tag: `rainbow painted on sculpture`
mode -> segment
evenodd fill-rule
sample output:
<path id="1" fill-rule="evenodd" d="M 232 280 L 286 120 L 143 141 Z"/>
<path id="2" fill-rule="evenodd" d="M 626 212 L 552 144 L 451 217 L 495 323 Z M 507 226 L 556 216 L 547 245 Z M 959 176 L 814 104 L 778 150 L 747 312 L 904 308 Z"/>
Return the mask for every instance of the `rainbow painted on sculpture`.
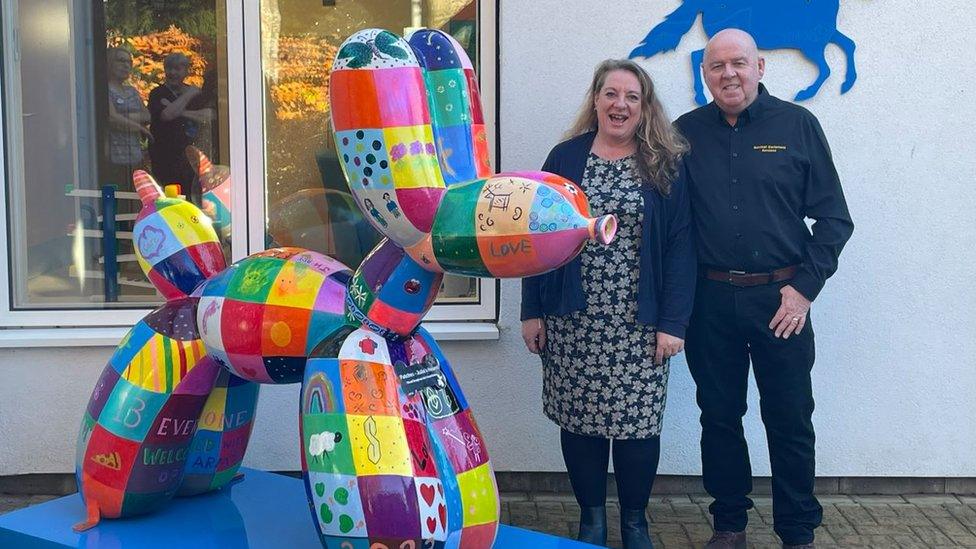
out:
<path id="1" fill-rule="evenodd" d="M 197 318 L 202 338 L 210 354 L 234 374 L 247 380 L 262 383 L 295 383 L 301 380 L 309 353 L 323 338 L 345 324 L 344 305 L 347 285 L 352 273 L 347 267 L 327 256 L 299 248 L 273 248 L 253 255 L 238 262 L 200 286 L 194 295 L 200 297 Z"/>
<path id="2" fill-rule="evenodd" d="M 110 359 L 94 388 L 83 420 L 77 448 L 76 472 L 79 490 L 87 506 L 87 524 L 93 525 L 102 517 L 113 518 L 141 514 L 157 508 L 173 497 L 182 482 L 185 464 L 198 419 L 219 372 L 219 366 L 207 355 L 193 320 L 196 303 L 195 298 L 183 298 L 167 302 L 132 328 Z"/>
<path id="3" fill-rule="evenodd" d="M 196 432 L 190 444 L 185 463 L 185 475 L 180 485 L 177 495 L 186 496 L 201 494 L 222 487 L 234 479 L 241 464 L 253 427 L 259 386 L 232 374 L 227 369 L 221 369 L 213 388 L 206 400 L 196 425 Z"/>
<path id="4" fill-rule="evenodd" d="M 220 243 L 211 221 L 198 207 L 187 201 L 179 198 L 175 186 L 169 186 L 165 195 L 153 178 L 146 172 L 139 170 L 133 174 L 134 185 L 144 205 L 133 228 L 134 247 L 138 263 L 154 286 L 169 300 L 189 296 L 200 283 L 223 270 L 226 265 Z"/>
<path id="5" fill-rule="evenodd" d="M 483 277 L 521 277 L 558 268 L 574 257 L 589 238 L 606 245 L 613 239 L 617 223 L 613 216 L 589 217 L 589 207 L 584 195 L 574 183 L 555 175 L 542 172 L 513 173 L 449 187 L 437 212 L 431 234 L 419 243 L 406 249 L 409 254 L 427 269 Z"/>

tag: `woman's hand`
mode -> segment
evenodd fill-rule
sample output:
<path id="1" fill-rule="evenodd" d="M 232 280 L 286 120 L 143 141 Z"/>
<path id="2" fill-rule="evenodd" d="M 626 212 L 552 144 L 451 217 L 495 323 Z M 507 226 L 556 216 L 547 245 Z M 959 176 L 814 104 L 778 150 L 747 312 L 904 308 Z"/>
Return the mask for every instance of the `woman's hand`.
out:
<path id="1" fill-rule="evenodd" d="M 540 354 L 542 349 L 544 349 L 546 344 L 546 329 L 544 320 L 540 318 L 522 320 L 522 336 L 528 350 L 535 354 Z"/>
<path id="2" fill-rule="evenodd" d="M 682 351 L 684 347 L 684 340 L 666 333 L 658 331 L 656 337 L 656 351 L 654 359 L 655 364 L 660 365 L 666 360 L 676 355 Z"/>

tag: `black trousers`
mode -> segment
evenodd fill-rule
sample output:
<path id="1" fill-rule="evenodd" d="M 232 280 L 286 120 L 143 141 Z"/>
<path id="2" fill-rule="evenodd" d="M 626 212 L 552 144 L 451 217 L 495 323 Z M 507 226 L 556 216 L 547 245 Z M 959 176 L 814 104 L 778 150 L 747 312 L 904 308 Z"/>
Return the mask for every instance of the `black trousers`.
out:
<path id="1" fill-rule="evenodd" d="M 761 416 L 766 430 L 772 475 L 774 529 L 785 544 L 808 544 L 814 540 L 813 530 L 822 522 L 822 508 L 813 493 L 815 469 L 815 436 L 812 421 L 814 406 L 810 374 L 815 358 L 813 328 L 808 314 L 803 332 L 786 340 L 775 338 L 768 325 L 781 303 L 780 290 L 786 282 L 746 288 L 735 287 L 726 283 L 702 279 L 698 283 L 694 309 L 686 340 L 687 361 L 697 387 L 697 400 L 701 413 L 702 436 L 701 445 L 704 487 L 715 500 L 709 508 L 717 531 L 743 531 L 747 523 L 747 510 L 753 506 L 748 496 L 752 489 L 751 467 L 747 445 L 743 433 L 742 418 L 745 414 L 750 360 L 759 391 Z"/>
<path id="2" fill-rule="evenodd" d="M 561 447 L 575 496 L 580 507 L 594 507 L 606 505 L 607 477 L 611 446 L 611 440 L 606 438 L 574 434 L 562 428 L 561 433 Z M 657 470 L 660 453 L 660 436 L 643 439 L 616 439 L 612 441 L 612 451 L 616 484 L 621 509 L 646 509 Z"/>

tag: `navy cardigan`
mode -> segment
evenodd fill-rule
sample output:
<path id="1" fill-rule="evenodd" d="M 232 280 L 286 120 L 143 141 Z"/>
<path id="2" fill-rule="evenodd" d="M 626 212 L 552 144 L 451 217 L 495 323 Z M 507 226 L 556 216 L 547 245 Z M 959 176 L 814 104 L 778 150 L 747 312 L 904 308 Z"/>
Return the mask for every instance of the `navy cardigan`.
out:
<path id="1" fill-rule="evenodd" d="M 692 309 L 697 273 L 697 263 L 691 229 L 691 216 L 684 164 L 682 164 L 669 196 L 665 197 L 647 183 L 643 190 L 642 235 L 639 262 L 638 310 L 637 321 L 654 326 L 660 331 L 684 339 Z M 587 307 L 582 285 L 581 261 L 578 256 L 564 266 L 550 272 L 523 279 L 522 288 L 521 319 L 541 318 L 545 315 L 562 316 Z M 590 132 L 558 144 L 550 153 L 542 169 L 562 176 L 575 182 L 581 182 L 596 132 Z"/>

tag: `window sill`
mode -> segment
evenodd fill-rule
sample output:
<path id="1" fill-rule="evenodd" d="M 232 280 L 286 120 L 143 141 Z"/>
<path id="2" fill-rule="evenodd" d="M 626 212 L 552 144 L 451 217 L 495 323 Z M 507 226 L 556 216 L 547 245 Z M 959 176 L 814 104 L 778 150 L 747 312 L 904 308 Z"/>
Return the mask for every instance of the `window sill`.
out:
<path id="1" fill-rule="evenodd" d="M 77 327 L 73 328 L 32 328 L 0 330 L 0 348 L 85 347 L 115 347 L 128 331 L 129 327 Z M 497 340 L 500 338 L 497 324 L 490 322 L 428 322 L 423 325 L 438 341 L 458 341 Z"/>

